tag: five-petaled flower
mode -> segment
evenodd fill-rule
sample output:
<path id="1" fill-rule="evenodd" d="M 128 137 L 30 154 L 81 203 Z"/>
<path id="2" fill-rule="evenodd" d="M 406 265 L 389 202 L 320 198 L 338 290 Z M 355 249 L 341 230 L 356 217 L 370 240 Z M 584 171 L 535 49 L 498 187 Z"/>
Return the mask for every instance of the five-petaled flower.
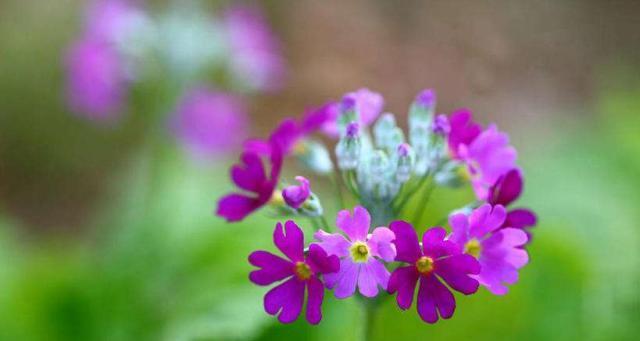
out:
<path id="1" fill-rule="evenodd" d="M 319 246 L 315 244 L 310 245 L 306 256 L 304 250 L 304 236 L 302 230 L 292 221 L 287 221 L 284 226 L 280 222 L 276 226 L 273 237 L 274 243 L 278 248 L 288 259 L 284 259 L 269 252 L 260 250 L 252 253 L 249 257 L 249 262 L 260 269 L 250 273 L 250 280 L 257 285 L 265 286 L 287 279 L 270 290 L 264 297 L 264 307 L 266 312 L 272 315 L 278 314 L 278 320 L 283 323 L 289 323 L 295 321 L 301 313 L 304 301 L 305 287 L 307 292 L 306 318 L 309 323 L 318 324 L 322 318 L 321 306 L 324 298 L 324 286 L 318 275 L 322 274 L 326 275 L 339 270 L 339 259 L 335 256 L 330 256 Z"/>
<path id="2" fill-rule="evenodd" d="M 379 227 L 373 230 L 372 234 L 368 234 L 371 222 L 371 218 L 368 212 L 364 207 L 356 206 L 352 216 L 348 210 L 339 211 L 335 224 L 347 235 L 348 239 L 340 234 L 330 234 L 322 230 L 316 232 L 315 237 L 319 244 L 330 254 L 340 256 L 340 271 L 334 274 L 329 274 L 325 276 L 327 287 L 334 289 L 334 293 L 337 298 L 345 298 L 353 295 L 357 286 L 362 296 L 373 297 L 378 294 L 378 285 L 386 290 L 389 277 L 389 272 L 379 259 L 389 262 L 393 260 L 396 254 L 395 247 L 392 243 L 394 236 L 393 232 L 385 227 Z"/>
<path id="3" fill-rule="evenodd" d="M 438 315 L 444 319 L 448 319 L 453 315 L 456 305 L 455 299 L 452 293 L 442 282 L 443 281 L 451 288 L 466 295 L 477 292 L 479 282 L 470 276 L 480 273 L 480 264 L 471 256 L 462 254 L 459 249 L 453 242 L 445 240 L 446 232 L 442 227 L 435 227 L 428 230 L 422 235 L 422 249 L 419 245 L 417 233 L 409 223 L 402 221 L 395 221 L 390 224 L 390 228 L 396 236 L 394 241 L 397 251 L 396 260 L 409 265 L 399 267 L 392 273 L 388 286 L 388 293 L 397 293 L 397 305 L 404 310 L 410 308 L 414 295 L 416 283 L 419 281 L 417 304 L 417 311 L 422 320 L 429 323 L 435 323 L 438 319 Z"/>
<path id="4" fill-rule="evenodd" d="M 456 244 L 464 252 L 477 258 L 481 266 L 481 270 L 477 277 L 478 281 L 492 293 L 498 295 L 505 295 L 509 289 L 503 284 L 515 284 L 518 279 L 518 270 L 528 263 L 528 252 L 521 248 L 528 240 L 526 233 L 519 229 L 508 227 L 501 228 L 506 218 L 506 209 L 500 205 L 492 206 L 486 203 L 472 212 L 468 217 L 462 213 L 452 215 L 449 219 L 452 228 L 452 232 L 448 239 Z"/>

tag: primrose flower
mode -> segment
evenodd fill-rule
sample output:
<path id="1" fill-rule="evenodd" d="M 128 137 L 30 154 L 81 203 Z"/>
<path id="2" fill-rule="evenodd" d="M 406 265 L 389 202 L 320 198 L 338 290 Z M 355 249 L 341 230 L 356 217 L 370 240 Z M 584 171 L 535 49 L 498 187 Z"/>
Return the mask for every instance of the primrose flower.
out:
<path id="1" fill-rule="evenodd" d="M 234 5 L 226 10 L 224 14 L 224 24 L 231 49 L 231 66 L 236 76 L 242 81 L 248 84 L 253 88 L 268 91 L 278 90 L 282 86 L 286 68 L 281 52 L 280 44 L 275 35 L 271 30 L 260 8 L 256 6 L 240 5 Z"/>
<path id="2" fill-rule="evenodd" d="M 172 130 L 177 139 L 185 146 L 187 150 L 197 158 L 206 158 L 217 155 L 240 146 L 247 133 L 249 121 L 246 108 L 244 102 L 233 94 L 217 91 L 211 91 L 204 87 L 197 87 L 188 91 L 178 106 L 171 123 Z"/>
<path id="3" fill-rule="evenodd" d="M 489 190 L 489 197 L 486 201 L 492 205 L 498 205 L 508 206 L 518 199 L 522 191 L 523 185 L 523 180 L 522 173 L 518 168 L 514 168 L 499 178 L 496 182 Z M 536 215 L 531 210 L 524 208 L 516 208 L 508 211 L 503 227 L 509 227 L 521 229 L 526 232 L 530 243 L 531 237 L 530 228 L 536 225 L 537 221 Z"/>
<path id="4" fill-rule="evenodd" d="M 283 161 L 283 157 L 279 145 L 274 143 L 270 148 L 269 160 L 271 168 L 268 175 L 260 155 L 254 151 L 245 151 L 241 157 L 241 164 L 234 165 L 231 169 L 231 177 L 234 183 L 242 190 L 249 192 L 249 194 L 239 193 L 232 193 L 225 196 L 218 201 L 217 215 L 223 217 L 230 222 L 243 220 L 246 216 L 268 203 L 272 197 L 278 181 Z"/>
<path id="5" fill-rule="evenodd" d="M 301 184 L 298 186 L 289 186 L 285 188 L 282 192 L 283 198 L 287 205 L 293 208 L 298 208 L 308 199 L 311 194 L 309 180 L 301 176 L 297 176 L 295 179 Z"/>
<path id="6" fill-rule="evenodd" d="M 113 121 L 120 113 L 128 84 L 126 74 L 119 55 L 112 47 L 105 43 L 95 40 L 85 39 L 77 42 L 71 47 L 66 58 L 67 74 L 67 95 L 69 103 L 73 111 L 90 119 L 98 121 Z"/>
<path id="7" fill-rule="evenodd" d="M 304 236 L 302 230 L 292 221 L 287 221 L 283 227 L 281 223 L 277 224 L 273 236 L 274 243 L 278 248 L 288 259 L 282 258 L 266 251 L 259 250 L 252 253 L 248 258 L 250 263 L 261 269 L 251 272 L 249 277 L 252 282 L 258 285 L 265 286 L 285 280 L 267 293 L 264 297 L 264 307 L 266 312 L 271 315 L 278 315 L 278 320 L 283 323 L 290 323 L 296 320 L 301 313 L 304 302 L 305 288 L 307 292 L 306 318 L 309 323 L 318 324 L 322 318 L 321 306 L 324 298 L 324 285 L 318 276 L 336 272 L 339 268 L 339 262 L 337 256 L 329 256 L 318 244 L 311 244 L 306 257 L 304 250 Z"/>
<path id="8" fill-rule="evenodd" d="M 487 203 L 472 212 L 468 217 L 462 213 L 454 214 L 448 219 L 453 231 L 448 239 L 456 244 L 465 253 L 473 256 L 480 262 L 481 271 L 476 277 L 479 282 L 495 295 L 505 295 L 509 290 L 504 284 L 515 284 L 518 280 L 518 270 L 528 263 L 528 253 L 520 247 L 528 241 L 526 233 L 519 229 L 508 227 L 502 227 L 506 217 L 505 208 L 501 205 L 492 206 Z"/>
<path id="9" fill-rule="evenodd" d="M 396 261 L 408 263 L 408 265 L 397 268 L 392 274 L 388 284 L 388 292 L 392 294 L 397 293 L 396 301 L 399 307 L 404 310 L 411 308 L 417 282 L 419 281 L 417 304 L 417 311 L 422 320 L 428 323 L 435 323 L 439 319 L 438 315 L 444 319 L 448 319 L 453 315 L 456 305 L 455 299 L 449 288 L 442 283 L 442 280 L 451 288 L 466 295 L 474 294 L 477 290 L 480 283 L 471 276 L 480 273 L 480 266 L 477 260 L 471 256 L 460 253 L 459 248 L 451 242 L 445 240 L 446 232 L 442 227 L 431 228 L 422 235 L 422 249 L 419 245 L 417 233 L 409 223 L 402 221 L 394 221 L 389 225 L 396 237 L 394 241 L 397 251 Z"/>
<path id="10" fill-rule="evenodd" d="M 471 183 L 477 198 L 480 200 L 487 200 L 489 193 L 489 188 L 497 181 L 499 177 L 515 167 L 515 163 L 517 156 L 516 149 L 509 144 L 509 139 L 508 134 L 498 131 L 495 125 L 490 125 L 486 130 L 481 133 L 468 145 L 463 144 L 459 145 L 458 150 L 459 156 L 464 162 L 471 179 Z"/>
<path id="11" fill-rule="evenodd" d="M 372 124 L 380 114 L 384 106 L 384 100 L 381 95 L 366 88 L 361 88 L 359 90 L 345 94 L 340 103 L 332 103 L 324 108 L 328 117 L 322 127 L 323 132 L 329 136 L 334 138 L 338 138 L 344 130 L 347 124 L 355 120 L 362 129 Z M 353 116 L 352 117 L 341 122 L 341 115 Z"/>
<path id="12" fill-rule="evenodd" d="M 482 127 L 474 121 L 470 110 L 466 109 L 459 109 L 451 114 L 449 121 L 450 130 L 448 136 L 448 143 L 450 152 L 455 159 L 459 159 L 459 145 L 468 145 L 475 140 L 478 135 L 482 132 Z"/>
<path id="13" fill-rule="evenodd" d="M 328 288 L 333 289 L 336 298 L 345 298 L 355 294 L 356 285 L 362 295 L 368 297 L 375 297 L 378 293 L 378 285 L 386 290 L 389 277 L 389 272 L 380 260 L 388 262 L 393 260 L 396 254 L 395 247 L 392 243 L 395 234 L 385 227 L 374 228 L 372 234 L 367 234 L 370 228 L 371 218 L 367 210 L 360 206 L 355 206 L 352 216 L 348 210 L 339 211 L 335 224 L 346 234 L 348 238 L 338 233 L 330 234 L 322 230 L 315 233 L 315 239 L 319 241 L 319 245 L 330 254 L 340 257 L 340 272 L 325 275 L 325 280 Z"/>

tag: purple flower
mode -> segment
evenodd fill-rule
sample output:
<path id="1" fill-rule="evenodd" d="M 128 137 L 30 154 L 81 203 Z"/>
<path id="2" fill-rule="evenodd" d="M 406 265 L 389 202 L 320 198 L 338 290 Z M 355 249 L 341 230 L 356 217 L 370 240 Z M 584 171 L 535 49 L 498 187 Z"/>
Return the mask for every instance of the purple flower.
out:
<path id="1" fill-rule="evenodd" d="M 465 163 L 470 176 L 472 185 L 476 195 L 479 200 L 486 200 L 489 195 L 489 189 L 497 181 L 499 177 L 515 167 L 515 163 L 517 156 L 515 148 L 509 145 L 508 134 L 498 131 L 495 125 L 491 125 L 473 140 L 469 145 L 464 144 L 458 145 L 458 152 L 459 156 Z"/>
<path id="2" fill-rule="evenodd" d="M 123 0 L 96 0 L 91 2 L 87 9 L 85 20 L 85 36 L 95 40 L 99 40 L 105 42 L 116 43 L 131 27 L 131 25 L 135 24 L 136 18 L 142 15 L 142 10 L 136 6 L 137 1 Z"/>
<path id="3" fill-rule="evenodd" d="M 424 89 L 417 95 L 415 99 L 415 103 L 420 106 L 427 109 L 431 109 L 435 107 L 436 103 L 436 94 L 434 90 L 430 89 Z"/>
<path id="4" fill-rule="evenodd" d="M 422 320 L 428 323 L 436 323 L 439 315 L 444 319 L 448 319 L 453 315 L 456 305 L 455 299 L 452 293 L 442 282 L 443 281 L 451 288 L 466 295 L 475 293 L 479 286 L 478 281 L 469 276 L 480 273 L 480 264 L 471 256 L 462 254 L 457 246 L 451 242 L 445 240 L 446 232 L 442 227 L 431 228 L 422 235 L 422 248 L 420 247 L 417 234 L 409 223 L 402 221 L 393 221 L 390 226 L 396 238 L 394 242 L 397 250 L 396 260 L 409 264 L 398 268 L 391 274 L 387 291 L 392 294 L 397 292 L 397 305 L 404 310 L 411 308 L 416 285 L 419 279 L 419 285 L 417 303 L 417 310 Z"/>
<path id="5" fill-rule="evenodd" d="M 348 239 L 340 234 L 330 234 L 322 230 L 317 231 L 314 235 L 320 246 L 330 254 L 340 257 L 340 269 L 338 273 L 325 275 L 325 280 L 328 288 L 333 288 L 336 298 L 345 298 L 353 295 L 357 286 L 362 295 L 368 297 L 375 297 L 378 293 L 378 285 L 386 290 L 389 277 L 389 272 L 379 259 L 389 262 L 393 260 L 396 254 L 395 248 L 392 242 L 394 235 L 387 227 L 379 227 L 373 230 L 373 234 L 367 234 L 370 228 L 371 218 L 366 209 L 360 206 L 356 206 L 352 217 L 348 210 L 339 211 L 336 222 L 337 226 L 347 235 Z"/>
<path id="6" fill-rule="evenodd" d="M 464 252 L 477 258 L 481 266 L 481 271 L 476 277 L 480 283 L 495 295 L 503 295 L 507 293 L 508 289 L 505 284 L 515 284 L 518 279 L 518 270 L 528 263 L 528 253 L 520 247 L 527 242 L 527 235 L 521 230 L 509 227 L 502 228 L 506 215 L 505 208 L 501 205 L 492 206 L 489 204 L 485 204 L 472 212 L 469 217 L 462 213 L 453 215 L 448 219 L 452 228 L 452 233 L 448 239 L 458 245 Z"/>
<path id="7" fill-rule="evenodd" d="M 271 166 L 270 173 L 268 175 L 260 155 L 257 151 L 245 150 L 241 157 L 242 163 L 234 165 L 231 169 L 231 177 L 234 183 L 241 189 L 249 193 L 232 193 L 225 196 L 219 200 L 216 214 L 231 222 L 243 220 L 247 216 L 267 203 L 272 197 L 277 185 L 283 161 L 283 157 L 281 149 L 277 143 L 272 143 L 269 148 L 268 158 Z"/>
<path id="8" fill-rule="evenodd" d="M 296 320 L 301 313 L 304 301 L 305 287 L 307 291 L 306 320 L 313 325 L 319 323 L 322 318 L 321 306 L 324 298 L 324 285 L 317 275 L 336 272 L 339 268 L 339 259 L 335 256 L 330 256 L 319 246 L 315 244 L 310 245 L 308 255 L 304 255 L 304 238 L 302 230 L 292 221 L 286 221 L 283 231 L 282 223 L 278 223 L 275 229 L 273 237 L 274 243 L 287 259 L 282 258 L 266 251 L 259 250 L 252 253 L 248 258 L 250 263 L 261 269 L 251 272 L 249 277 L 252 282 L 258 285 L 265 286 L 281 281 L 286 280 L 270 290 L 264 297 L 264 307 L 266 312 L 271 315 L 278 314 L 278 320 L 283 323 L 290 323 Z"/>
<path id="9" fill-rule="evenodd" d="M 440 114 L 434 117 L 433 128 L 432 127 L 433 132 L 437 134 L 442 136 L 446 136 L 450 133 L 451 129 L 451 126 L 448 117 L 444 114 Z"/>
<path id="10" fill-rule="evenodd" d="M 179 104 L 171 123 L 172 130 L 178 140 L 197 158 L 209 158 L 229 151 L 241 145 L 247 134 L 248 126 L 247 108 L 241 99 L 231 94 L 217 91 L 211 91 L 201 86 L 188 91 Z"/>
<path id="11" fill-rule="evenodd" d="M 518 168 L 514 168 L 498 178 L 494 185 L 489 190 L 489 195 L 487 202 L 492 205 L 502 205 L 506 207 L 518 199 L 522 191 L 523 185 L 523 180 L 522 173 Z M 511 209 L 507 212 L 507 216 L 502 227 L 509 227 L 521 229 L 527 233 L 529 243 L 531 240 L 531 234 L 529 230 L 537 224 L 537 217 L 531 210 L 524 208 Z"/>
<path id="12" fill-rule="evenodd" d="M 341 103 L 333 103 L 328 107 L 325 108 L 328 119 L 322 127 L 323 132 L 329 136 L 335 138 L 339 137 L 340 133 L 338 125 L 338 119 L 342 111 L 342 106 L 345 105 L 349 108 L 355 110 L 358 116 L 358 122 L 361 128 L 363 129 L 372 124 L 382 111 L 384 104 L 384 99 L 379 93 L 373 92 L 366 88 L 361 88 L 359 90 L 345 94 Z"/>
<path id="13" fill-rule="evenodd" d="M 113 121 L 119 115 L 128 84 L 126 74 L 119 55 L 112 47 L 105 43 L 95 40 L 85 39 L 77 42 L 71 47 L 66 58 L 67 74 L 67 98 L 73 111 L 90 119 L 98 121 Z"/>
<path id="14" fill-rule="evenodd" d="M 459 159 L 459 145 L 468 145 L 475 140 L 475 139 L 482 131 L 482 127 L 478 124 L 474 122 L 471 111 L 467 109 L 459 109 L 451 114 L 449 119 L 450 127 L 450 131 L 448 137 L 448 143 L 450 152 L 454 158 Z"/>
<path id="15" fill-rule="evenodd" d="M 260 90 L 271 91 L 281 89 L 285 73 L 285 64 L 281 55 L 279 42 L 270 28 L 260 8 L 256 6 L 240 5 L 234 5 L 225 11 L 224 20 L 231 46 L 232 62 L 232 68 L 239 77 L 253 87 Z"/>
<path id="16" fill-rule="evenodd" d="M 309 197 L 311 193 L 309 181 L 304 177 L 298 175 L 295 179 L 301 184 L 298 186 L 289 186 L 285 188 L 282 192 L 283 199 L 287 204 L 289 206 L 296 209 L 300 207 Z"/>

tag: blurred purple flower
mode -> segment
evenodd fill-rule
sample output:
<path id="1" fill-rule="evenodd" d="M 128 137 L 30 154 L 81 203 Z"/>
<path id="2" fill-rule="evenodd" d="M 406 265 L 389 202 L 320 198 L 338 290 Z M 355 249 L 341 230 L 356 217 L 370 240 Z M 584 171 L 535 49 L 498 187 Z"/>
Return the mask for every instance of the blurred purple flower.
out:
<path id="1" fill-rule="evenodd" d="M 368 297 L 375 297 L 378 293 L 378 286 L 386 290 L 389 277 L 388 271 L 379 259 L 389 262 L 395 258 L 396 252 L 395 247 L 392 243 L 395 234 L 385 227 L 376 227 L 370 235 L 369 233 L 371 218 L 367 210 L 360 206 L 355 206 L 352 217 L 348 210 L 343 210 L 338 213 L 336 225 L 347 235 L 348 239 L 338 233 L 330 234 L 320 229 L 314 236 L 320 245 L 329 254 L 340 257 L 340 272 L 325 275 L 325 281 L 328 288 L 334 289 L 334 293 L 337 298 L 345 298 L 355 294 L 356 285 L 362 295 Z"/>
<path id="2" fill-rule="evenodd" d="M 364 129 L 375 121 L 382 111 L 384 106 L 384 99 L 381 95 L 366 88 L 361 88 L 359 90 L 345 94 L 340 103 L 330 103 L 324 107 L 325 115 L 328 117 L 322 127 L 323 132 L 329 136 L 337 139 L 340 135 L 338 120 L 344 109 L 351 110 L 355 110 L 358 120 L 359 126 Z"/>
<path id="3" fill-rule="evenodd" d="M 107 42 L 114 43 L 124 35 L 134 22 L 136 17 L 142 15 L 142 10 L 137 6 L 140 1 L 130 0 L 96 0 L 91 2 L 87 8 L 85 20 L 85 32 L 84 36 L 92 39 Z"/>
<path id="4" fill-rule="evenodd" d="M 311 193 L 309 180 L 304 177 L 300 176 L 296 176 L 296 180 L 301 184 L 297 186 L 295 185 L 289 186 L 283 189 L 282 194 L 284 200 L 287 204 L 289 206 L 296 209 L 300 207 L 309 197 Z"/>
<path id="5" fill-rule="evenodd" d="M 249 123 L 246 106 L 242 100 L 233 94 L 209 90 L 203 87 L 197 87 L 188 91 L 181 101 L 171 121 L 171 127 L 175 136 L 187 149 L 193 155 L 197 158 L 208 158 L 231 151 L 240 146 L 242 142 L 246 137 Z"/>
<path id="6" fill-rule="evenodd" d="M 477 260 L 471 256 L 462 254 L 459 249 L 454 243 L 445 240 L 446 232 L 442 227 L 435 227 L 428 230 L 423 234 L 421 249 L 415 229 L 408 223 L 403 221 L 393 221 L 389 227 L 394 232 L 397 252 L 395 260 L 409 264 L 398 268 L 391 274 L 388 285 L 388 292 L 392 294 L 397 292 L 397 303 L 400 308 L 405 310 L 411 307 L 417 282 L 420 282 L 417 301 L 417 310 L 422 320 L 428 323 L 436 323 L 439 315 L 444 319 L 448 319 L 453 315 L 456 305 L 455 299 L 449 288 L 442 283 L 443 280 L 450 288 L 467 295 L 477 292 L 479 282 L 470 276 L 480 273 L 480 266 Z"/>
<path id="7" fill-rule="evenodd" d="M 67 73 L 67 98 L 73 111 L 90 119 L 98 121 L 113 121 L 119 115 L 128 84 L 127 78 L 118 53 L 108 44 L 95 40 L 84 39 L 77 42 L 71 47 L 66 58 Z"/>
<path id="8" fill-rule="evenodd" d="M 490 125 L 487 129 L 482 132 L 469 144 L 461 144 L 457 147 L 459 156 L 464 162 L 471 178 L 471 183 L 477 198 L 480 200 L 486 200 L 489 195 L 489 189 L 497 181 L 499 177 L 516 167 L 515 163 L 517 156 L 515 148 L 509 145 L 509 138 L 506 133 L 498 131 L 495 125 Z"/>
<path id="9" fill-rule="evenodd" d="M 229 41 L 231 45 L 232 67 L 242 80 L 247 82 L 254 88 L 264 91 L 273 91 L 281 88 L 285 75 L 285 63 L 281 54 L 280 44 L 275 35 L 271 30 L 260 8 L 256 6 L 242 5 L 234 5 L 226 10 L 224 17 L 225 26 L 229 36 Z"/>
<path id="10" fill-rule="evenodd" d="M 292 221 L 286 221 L 283 231 L 282 223 L 278 223 L 273 235 L 273 242 L 288 259 L 284 259 L 269 252 L 260 250 L 252 253 L 249 257 L 249 262 L 260 269 L 251 272 L 249 277 L 252 282 L 258 285 L 264 286 L 287 279 L 269 291 L 264 298 L 264 307 L 266 312 L 271 315 L 275 315 L 279 313 L 278 320 L 283 323 L 290 323 L 296 320 L 301 313 L 304 302 L 305 287 L 307 291 L 306 319 L 310 324 L 318 324 L 322 318 L 321 306 L 324 298 L 324 285 L 317 275 L 322 274 L 326 275 L 338 271 L 340 265 L 337 256 L 330 256 L 319 246 L 315 244 L 310 244 L 308 255 L 304 255 L 304 236 L 302 230 Z"/>
<path id="11" fill-rule="evenodd" d="M 502 229 L 506 216 L 506 212 L 504 207 L 500 205 L 493 206 L 486 204 L 472 211 L 469 217 L 461 213 L 453 215 L 448 219 L 453 230 L 448 239 L 457 244 L 464 252 L 477 258 L 481 266 L 481 270 L 477 277 L 479 282 L 495 295 L 503 295 L 507 293 L 508 289 L 505 284 L 515 284 L 518 280 L 518 270 L 528 263 L 528 254 L 522 247 L 528 240 L 526 233 L 519 229 L 507 227 Z"/>

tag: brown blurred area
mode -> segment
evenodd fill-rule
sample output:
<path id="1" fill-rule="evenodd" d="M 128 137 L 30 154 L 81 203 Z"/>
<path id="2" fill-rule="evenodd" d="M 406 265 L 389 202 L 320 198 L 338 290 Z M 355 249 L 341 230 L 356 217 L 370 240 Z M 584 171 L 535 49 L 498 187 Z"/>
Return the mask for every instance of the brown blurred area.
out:
<path id="1" fill-rule="evenodd" d="M 301 114 L 304 108 L 317 106 L 346 92 L 363 86 L 382 93 L 387 100 L 387 110 L 403 116 L 416 92 L 425 87 L 435 88 L 439 96 L 439 111 L 448 112 L 458 107 L 471 107 L 484 123 L 490 119 L 511 132 L 518 146 L 517 132 L 535 127 L 537 132 L 544 132 L 563 119 L 571 120 L 590 115 L 589 104 L 600 83 L 600 70 L 623 64 L 637 64 L 640 59 L 640 1 L 470 1 L 309 0 L 281 1 L 262 1 L 276 30 L 280 34 L 289 66 L 289 80 L 283 93 L 259 98 L 252 104 L 256 135 L 264 135 L 274 126 L 275 118 Z M 0 117 L 0 124 L 34 128 L 30 136 L 0 136 L 0 198 L 3 208 L 33 229 L 75 231 L 90 219 L 99 201 L 109 200 L 106 190 L 115 172 L 140 139 L 132 126 L 118 132 L 91 129 L 86 122 L 79 122 L 65 111 L 61 99 L 63 72 L 58 60 L 65 46 L 73 39 L 79 11 L 77 1 L 45 2 L 6 1 L 0 4 L 0 20 L 3 33 L 0 42 L 0 71 L 5 83 L 12 82 L 15 89 L 0 95 L 26 113 L 19 122 L 7 122 Z M 60 88 L 34 88 L 28 80 L 55 79 Z M 56 107 L 30 104 L 23 96 L 44 99 Z M 61 127 L 72 127 L 73 133 L 61 139 L 54 136 Z M 26 74 L 17 74 L 13 68 L 30 71 Z M 26 158 L 40 160 L 36 167 Z M 61 146 L 51 145 L 52 141 L 61 142 Z"/>

